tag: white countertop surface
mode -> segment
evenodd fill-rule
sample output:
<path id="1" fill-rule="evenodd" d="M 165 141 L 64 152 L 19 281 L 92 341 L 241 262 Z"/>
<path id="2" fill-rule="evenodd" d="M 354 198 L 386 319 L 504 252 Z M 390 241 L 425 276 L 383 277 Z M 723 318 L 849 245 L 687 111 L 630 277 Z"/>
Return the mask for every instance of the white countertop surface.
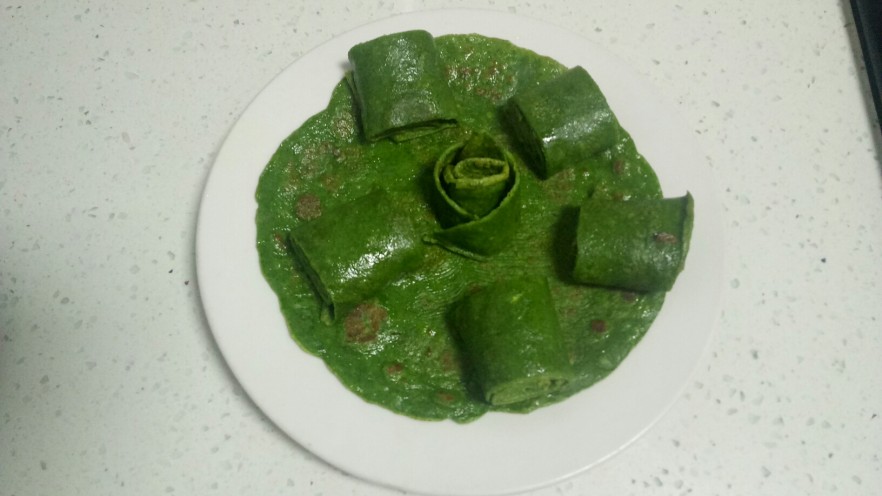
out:
<path id="1" fill-rule="evenodd" d="M 200 194 L 218 148 L 245 107 L 272 78 L 304 52 L 356 26 L 398 13 L 444 7 L 478 7 L 515 13 L 559 25 L 613 52 L 653 83 L 692 128 L 720 187 L 728 245 L 722 312 L 710 345 L 680 399 L 646 434 L 610 460 L 560 484 L 529 493 L 537 495 L 821 494 L 878 495 L 882 486 L 882 145 L 848 3 L 814 0 L 802 2 L 732 1 L 560 2 L 464 1 L 296 2 L 40 2 L 0 3 L 0 495 L 200 494 L 369 495 L 402 494 L 351 478 L 312 456 L 280 432 L 242 392 L 217 349 L 202 313 L 195 274 L 194 238 Z"/>

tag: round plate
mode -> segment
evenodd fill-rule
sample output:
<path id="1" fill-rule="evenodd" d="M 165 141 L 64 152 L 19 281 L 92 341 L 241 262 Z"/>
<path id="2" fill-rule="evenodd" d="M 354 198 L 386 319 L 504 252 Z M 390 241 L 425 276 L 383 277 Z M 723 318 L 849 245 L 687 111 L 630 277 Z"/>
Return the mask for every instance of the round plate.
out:
<path id="1" fill-rule="evenodd" d="M 259 94 L 232 129 L 218 155 L 205 188 L 198 220 L 197 263 L 200 291 L 206 315 L 221 352 L 245 391 L 275 424 L 304 447 L 345 472 L 376 483 L 415 492 L 451 495 L 504 494 L 554 483 L 582 471 L 612 455 L 648 429 L 676 399 L 704 349 L 718 314 L 723 248 L 721 213 L 711 175 L 688 130 L 672 117 L 675 113 L 641 77 L 619 60 L 589 42 L 559 28 L 511 14 L 471 10 L 444 10 L 406 14 L 373 23 L 339 36 L 310 52 L 286 69 Z M 658 173 L 666 197 L 692 192 L 696 202 L 693 238 L 686 266 L 658 317 L 642 341 L 608 378 L 565 401 L 527 414 L 490 413 L 469 424 L 417 421 L 369 404 L 345 388 L 319 359 L 302 351 L 289 336 L 276 296 L 262 277 L 256 246 L 255 192 L 260 173 L 282 140 L 309 117 L 325 108 L 334 85 L 343 77 L 349 47 L 384 34 L 420 28 L 435 34 L 476 33 L 508 40 L 571 66 L 582 65 L 594 76 L 621 122 Z"/>

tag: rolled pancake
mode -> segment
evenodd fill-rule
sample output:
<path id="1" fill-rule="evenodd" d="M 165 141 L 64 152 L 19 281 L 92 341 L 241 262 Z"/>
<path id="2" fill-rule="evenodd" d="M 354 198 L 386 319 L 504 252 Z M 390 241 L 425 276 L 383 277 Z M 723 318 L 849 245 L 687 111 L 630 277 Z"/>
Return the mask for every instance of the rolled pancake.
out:
<path id="1" fill-rule="evenodd" d="M 378 293 L 389 283 L 420 267 L 424 252 L 424 244 L 411 216 L 383 189 L 375 189 L 366 195 L 328 210 L 319 217 L 294 228 L 289 237 L 295 259 L 306 273 L 323 302 L 322 320 L 333 321 L 341 311 Z"/>
<path id="2" fill-rule="evenodd" d="M 523 402 L 552 393 L 565 385 L 573 375 L 546 277 L 528 276 L 495 283 L 467 296 L 453 310 L 453 322 L 471 371 L 480 385 L 484 399 L 492 405 L 508 405 Z"/>
<path id="3" fill-rule="evenodd" d="M 398 142 L 415 138 L 455 124 L 457 116 L 457 106 L 443 72 L 443 68 L 432 35 L 425 31 L 416 30 L 387 35 L 356 45 L 349 50 L 348 57 L 353 70 L 346 76 L 354 93 L 365 138 L 370 142 L 389 137 Z"/>
<path id="4" fill-rule="evenodd" d="M 576 281 L 585 284 L 645 292 L 670 290 L 684 266 L 692 231 L 694 203 L 690 193 L 681 198 L 621 201 L 602 199 L 590 199 L 585 201 L 580 208 L 576 239 L 577 246 L 573 276 Z"/>
<path id="5" fill-rule="evenodd" d="M 619 125 L 603 94 L 597 84 L 584 68 L 578 66 L 569 70 L 556 78 L 518 93 L 509 101 L 506 112 L 509 124 L 529 157 L 533 168 L 541 178 L 547 178 L 567 168 L 584 164 L 594 155 L 614 145 L 617 140 Z"/>
<path id="6" fill-rule="evenodd" d="M 429 241 L 467 257 L 479 259 L 495 254 L 506 248 L 518 229 L 521 215 L 520 188 L 520 173 L 512 155 L 488 136 L 479 134 L 464 142 L 448 148 L 437 161 L 434 170 L 434 203 L 437 216 L 443 229 L 433 234 Z"/>

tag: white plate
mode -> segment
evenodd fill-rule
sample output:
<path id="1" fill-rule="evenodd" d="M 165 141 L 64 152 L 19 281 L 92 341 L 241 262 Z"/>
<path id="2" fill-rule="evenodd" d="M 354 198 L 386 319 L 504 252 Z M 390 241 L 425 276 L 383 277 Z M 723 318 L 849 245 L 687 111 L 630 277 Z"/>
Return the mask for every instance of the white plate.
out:
<path id="1" fill-rule="evenodd" d="M 674 112 L 642 78 L 619 60 L 585 40 L 556 27 L 514 15 L 476 10 L 444 10 L 407 14 L 379 21 L 338 36 L 294 62 L 261 92 L 236 123 L 220 151 L 205 188 L 198 221 L 197 264 L 202 302 L 216 341 L 235 376 L 259 408 L 299 444 L 345 472 L 379 484 L 422 493 L 453 495 L 503 494 L 539 487 L 570 477 L 613 455 L 648 429 L 676 399 L 704 349 L 718 314 L 723 248 L 721 213 L 711 175 L 689 132 L 674 116 Z M 416 421 L 369 404 L 344 388 L 319 359 L 305 353 L 290 339 L 275 296 L 261 274 L 256 246 L 255 191 L 260 173 L 282 140 L 306 119 L 324 108 L 336 83 L 341 79 L 349 47 L 383 34 L 418 28 L 437 34 L 472 32 L 503 38 L 572 66 L 581 64 L 593 75 L 622 123 L 658 173 L 666 196 L 677 196 L 691 190 L 696 206 L 694 233 L 686 268 L 648 334 L 614 373 L 596 385 L 559 404 L 526 415 L 491 413 L 470 424 Z"/>

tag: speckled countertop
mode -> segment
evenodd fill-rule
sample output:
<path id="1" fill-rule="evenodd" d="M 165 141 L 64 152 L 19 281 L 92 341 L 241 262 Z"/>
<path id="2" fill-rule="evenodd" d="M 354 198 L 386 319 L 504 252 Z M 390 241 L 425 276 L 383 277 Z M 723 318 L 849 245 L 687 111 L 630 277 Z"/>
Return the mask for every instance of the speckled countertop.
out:
<path id="1" fill-rule="evenodd" d="M 559 25 L 607 48 L 644 75 L 674 104 L 694 131 L 719 184 L 729 245 L 722 313 L 710 345 L 680 400 L 647 434 L 610 461 L 557 486 L 535 491 L 534 495 L 725 495 L 882 494 L 882 148 L 848 6 L 840 2 L 696 1 L 604 2 L 597 0 L 559 2 L 485 1 L 276 2 L 190 1 L 126 2 L 0 2 L 0 495 L 206 494 L 379 495 L 400 494 L 352 479 L 321 462 L 280 433 L 244 395 L 219 354 L 203 317 L 194 270 L 194 237 L 199 197 L 215 154 L 232 124 L 265 84 L 305 51 L 353 27 L 396 13 L 428 8 L 474 6 L 513 12 Z"/>

